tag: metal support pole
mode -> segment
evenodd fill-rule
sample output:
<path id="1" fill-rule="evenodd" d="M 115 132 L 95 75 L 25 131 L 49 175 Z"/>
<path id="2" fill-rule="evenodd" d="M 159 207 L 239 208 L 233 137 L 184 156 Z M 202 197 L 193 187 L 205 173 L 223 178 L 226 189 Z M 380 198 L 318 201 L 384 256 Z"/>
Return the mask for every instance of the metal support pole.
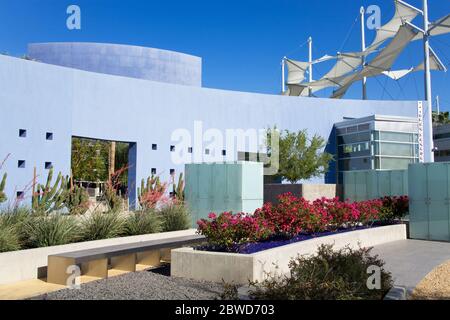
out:
<path id="1" fill-rule="evenodd" d="M 440 115 L 440 101 L 439 96 L 436 96 L 436 100 L 437 114 Z"/>
<path id="2" fill-rule="evenodd" d="M 423 7 L 424 29 L 423 39 L 424 47 L 424 61 L 425 69 L 424 67 L 425 93 L 425 98 L 427 105 L 427 120 L 429 128 L 429 133 L 428 138 L 429 146 L 430 150 L 426 150 L 430 156 L 430 162 L 434 162 L 434 143 L 433 138 L 432 107 L 432 97 L 431 78 L 430 57 L 429 34 L 429 29 L 428 6 L 428 0 L 423 0 Z"/>
<path id="3" fill-rule="evenodd" d="M 282 93 L 285 93 L 286 92 L 285 81 L 285 67 L 286 57 L 283 57 L 282 61 L 281 61 L 282 77 Z"/>
<path id="4" fill-rule="evenodd" d="M 362 50 L 363 53 L 366 49 L 365 34 L 365 8 L 361 6 L 360 10 L 361 18 L 361 26 L 362 48 L 361 46 Z M 367 100 L 367 90 L 366 86 L 367 82 L 367 78 L 365 76 L 362 80 L 362 98 L 363 100 Z M 365 56 L 363 56 L 362 59 L 362 64 L 364 67 L 365 61 Z"/>
<path id="5" fill-rule="evenodd" d="M 308 38 L 309 50 L 309 64 L 310 62 L 309 69 L 309 82 L 312 82 L 313 80 L 313 64 L 312 66 L 313 56 L 312 48 L 313 42 L 312 37 L 310 37 Z M 312 94 L 312 90 L 313 89 L 309 88 L 309 95 L 311 98 Z"/>

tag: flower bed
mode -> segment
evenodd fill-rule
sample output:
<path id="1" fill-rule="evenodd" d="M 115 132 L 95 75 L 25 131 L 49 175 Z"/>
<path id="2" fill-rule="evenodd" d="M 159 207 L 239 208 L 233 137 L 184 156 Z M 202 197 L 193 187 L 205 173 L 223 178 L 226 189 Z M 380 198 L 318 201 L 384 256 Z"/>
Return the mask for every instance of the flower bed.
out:
<path id="1" fill-rule="evenodd" d="M 339 201 L 339 199 L 328 199 L 324 198 L 311 202 L 288 193 L 279 197 L 279 204 L 275 206 L 268 203 L 251 215 L 242 213 L 234 214 L 227 212 L 218 215 L 211 213 L 208 220 L 204 219 L 198 221 L 198 233 L 207 237 L 208 245 L 196 249 L 200 250 L 249 254 L 285 245 L 318 237 L 395 223 L 408 212 L 408 197 L 394 197 L 358 202 Z"/>

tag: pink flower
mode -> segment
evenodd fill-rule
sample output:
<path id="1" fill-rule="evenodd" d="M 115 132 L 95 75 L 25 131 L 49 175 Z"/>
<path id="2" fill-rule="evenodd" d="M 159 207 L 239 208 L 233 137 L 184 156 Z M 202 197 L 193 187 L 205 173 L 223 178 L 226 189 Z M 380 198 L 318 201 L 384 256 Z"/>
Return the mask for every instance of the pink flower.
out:
<path id="1" fill-rule="evenodd" d="M 208 214 L 208 218 L 213 220 L 217 218 L 216 214 L 211 212 L 211 213 Z"/>

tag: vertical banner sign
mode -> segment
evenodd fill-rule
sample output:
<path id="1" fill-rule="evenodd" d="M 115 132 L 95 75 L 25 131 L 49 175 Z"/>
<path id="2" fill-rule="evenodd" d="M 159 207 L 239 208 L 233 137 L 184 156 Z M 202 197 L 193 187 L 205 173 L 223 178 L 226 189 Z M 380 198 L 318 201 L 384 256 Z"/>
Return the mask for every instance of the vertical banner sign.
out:
<path id="1" fill-rule="evenodd" d="M 419 160 L 420 164 L 425 162 L 424 151 L 424 117 L 423 102 L 419 100 L 418 105 L 418 133 L 419 153 Z"/>

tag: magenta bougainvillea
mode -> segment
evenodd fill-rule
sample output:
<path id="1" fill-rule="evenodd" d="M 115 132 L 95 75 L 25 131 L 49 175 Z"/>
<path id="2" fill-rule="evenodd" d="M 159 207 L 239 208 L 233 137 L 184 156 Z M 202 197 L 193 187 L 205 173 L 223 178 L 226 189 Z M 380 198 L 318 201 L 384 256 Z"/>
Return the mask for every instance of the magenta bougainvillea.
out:
<path id="1" fill-rule="evenodd" d="M 300 234 L 311 234 L 359 226 L 370 226 L 376 221 L 384 220 L 389 221 L 400 218 L 408 212 L 408 197 L 396 197 L 357 202 L 341 201 L 337 198 L 332 199 L 322 198 L 311 202 L 288 193 L 279 196 L 279 203 L 275 205 L 268 203 L 251 214 L 225 212 L 218 215 L 210 213 L 207 219 L 198 220 L 198 233 L 207 237 L 209 245 L 220 247 L 230 250 L 240 244 L 259 242 L 272 238 L 278 238 L 291 239 Z M 394 209 L 395 213 L 387 214 Z"/>

